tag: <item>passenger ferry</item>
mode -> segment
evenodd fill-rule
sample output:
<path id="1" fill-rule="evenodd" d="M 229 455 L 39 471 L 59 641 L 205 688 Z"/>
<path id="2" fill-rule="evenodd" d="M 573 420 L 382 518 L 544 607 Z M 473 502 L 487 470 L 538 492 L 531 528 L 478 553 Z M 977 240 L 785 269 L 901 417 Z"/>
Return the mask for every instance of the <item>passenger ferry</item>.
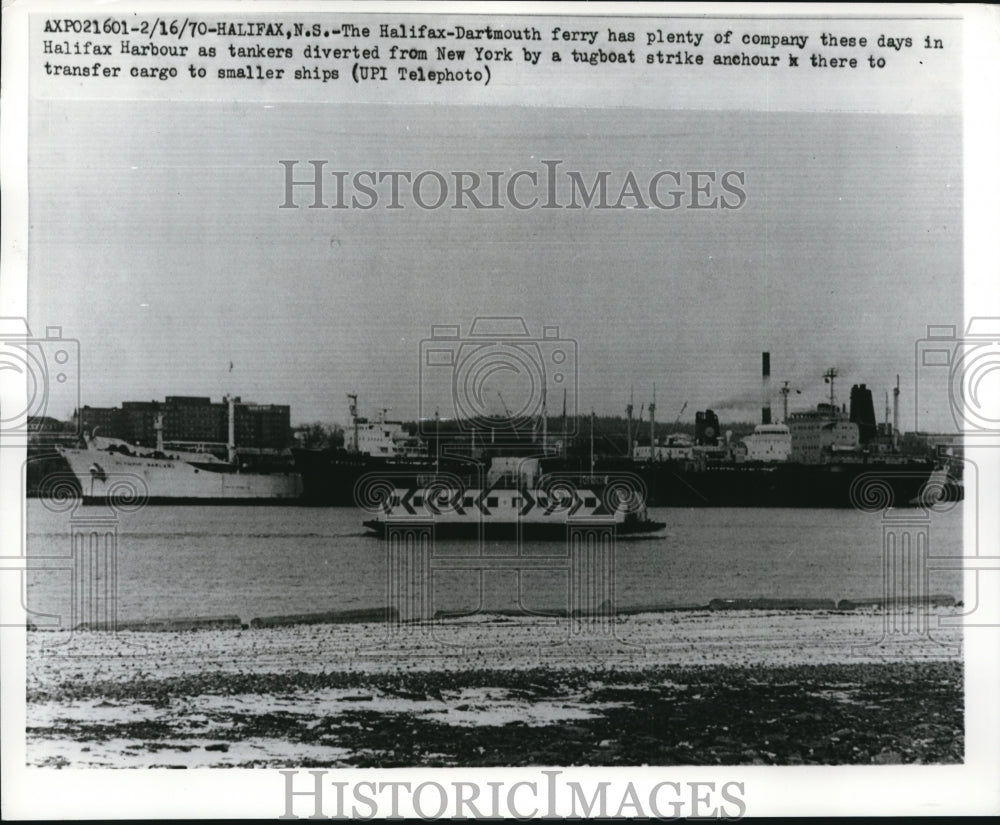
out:
<path id="1" fill-rule="evenodd" d="M 384 537 L 390 527 L 431 526 L 436 537 L 496 537 L 534 539 L 565 539 L 570 527 L 614 527 L 616 535 L 654 533 L 665 528 L 666 524 L 648 519 L 642 482 L 636 475 L 618 473 L 602 476 L 561 473 L 542 474 L 539 458 L 495 457 L 483 481 L 464 479 L 453 473 L 442 473 L 420 478 L 415 486 L 407 488 L 395 487 L 381 497 L 375 518 L 363 523 L 373 533 Z M 378 473 L 371 473 L 368 482 L 378 485 Z M 360 495 L 359 500 L 372 497 Z"/>

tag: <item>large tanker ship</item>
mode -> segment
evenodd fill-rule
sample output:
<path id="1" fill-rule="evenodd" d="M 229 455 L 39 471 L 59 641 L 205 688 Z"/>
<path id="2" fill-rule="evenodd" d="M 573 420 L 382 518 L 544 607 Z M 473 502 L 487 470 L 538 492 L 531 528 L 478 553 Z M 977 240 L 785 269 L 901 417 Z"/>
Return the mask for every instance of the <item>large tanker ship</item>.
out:
<path id="1" fill-rule="evenodd" d="M 764 400 L 761 419 L 753 434 L 735 443 L 723 437 L 717 416 L 711 409 L 697 413 L 694 438 L 681 434 L 662 439 L 655 438 L 655 407 L 651 407 L 649 440 L 643 446 L 633 439 L 629 406 L 630 457 L 619 465 L 635 470 L 647 483 L 651 505 L 695 507 L 833 507 L 875 509 L 933 503 L 943 497 L 959 498 L 946 473 L 932 459 L 903 456 L 898 449 L 898 382 L 894 394 L 893 423 L 877 424 L 870 390 L 864 384 L 852 386 L 850 408 L 836 405 L 834 391 L 837 370 L 832 368 L 823 375 L 830 388 L 830 399 L 812 409 L 788 414 L 788 384 L 784 388 L 784 423 L 772 423 L 770 403 L 770 357 L 764 352 L 762 362 Z"/>
<path id="2" fill-rule="evenodd" d="M 642 444 L 628 407 L 628 451 L 623 456 L 573 454 L 564 438 L 554 449 L 543 441 L 535 444 L 534 454 L 541 455 L 545 471 L 574 472 L 581 476 L 627 472 L 639 476 L 645 484 L 648 505 L 660 507 L 774 507 L 861 508 L 904 507 L 945 497 L 960 498 L 962 492 L 933 460 L 903 456 L 898 449 L 898 411 L 891 422 L 876 423 L 870 390 L 862 384 L 851 389 L 851 409 L 836 406 L 833 393 L 834 369 L 825 376 L 831 388 L 830 401 L 807 411 L 788 413 L 786 393 L 784 423 L 772 423 L 769 398 L 769 356 L 765 353 L 762 422 L 751 435 L 737 442 L 723 437 L 717 416 L 710 410 L 697 413 L 694 437 L 681 434 L 657 439 L 654 406 L 650 407 L 649 436 Z M 432 457 L 435 452 L 405 432 L 401 422 L 389 422 L 383 415 L 371 420 L 357 416 L 356 397 L 352 396 L 350 437 L 344 450 L 296 450 L 296 466 L 303 475 L 305 503 L 346 507 L 356 504 L 358 480 L 377 472 L 399 488 L 418 488 L 437 472 L 463 472 L 470 461 L 486 467 L 494 455 L 488 437 L 467 445 L 468 456 Z M 531 454 L 531 435 L 524 434 L 518 453 Z"/>

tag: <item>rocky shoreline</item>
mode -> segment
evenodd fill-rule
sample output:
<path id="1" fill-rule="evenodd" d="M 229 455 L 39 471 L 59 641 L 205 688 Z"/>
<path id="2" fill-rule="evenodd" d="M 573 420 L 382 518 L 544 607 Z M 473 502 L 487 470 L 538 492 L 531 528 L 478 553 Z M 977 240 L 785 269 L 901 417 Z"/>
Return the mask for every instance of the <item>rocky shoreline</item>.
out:
<path id="1" fill-rule="evenodd" d="M 863 647 L 879 640 L 883 621 L 879 612 L 853 613 L 762 611 L 737 617 L 715 613 L 649 614 L 619 619 L 612 637 L 566 641 L 566 622 L 488 616 L 437 625 L 434 633 L 385 640 L 386 627 L 368 624 L 166 633 L 68 634 L 29 633 L 27 713 L 28 764 L 43 766 L 170 767 L 335 767 L 591 765 L 741 765 L 957 763 L 964 759 L 962 659 L 952 654 L 960 635 L 952 629 L 905 652 L 893 645 Z"/>

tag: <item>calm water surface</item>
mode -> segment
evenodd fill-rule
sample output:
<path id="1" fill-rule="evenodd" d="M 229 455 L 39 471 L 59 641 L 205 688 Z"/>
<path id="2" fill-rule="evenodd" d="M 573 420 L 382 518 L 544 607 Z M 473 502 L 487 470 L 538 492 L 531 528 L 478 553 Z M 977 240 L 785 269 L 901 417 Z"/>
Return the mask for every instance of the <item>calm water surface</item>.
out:
<path id="1" fill-rule="evenodd" d="M 316 611 L 382 607 L 386 591 L 386 554 L 384 542 L 364 534 L 362 511 L 346 508 L 153 506 L 117 517 L 118 619 L 125 620 L 179 616 L 238 615 L 246 622 L 254 617 Z M 763 597 L 863 598 L 881 595 L 883 515 L 846 510 L 765 509 L 653 509 L 649 515 L 669 525 L 659 536 L 620 539 L 616 557 L 616 596 L 620 607 L 678 602 L 703 604 L 714 598 Z M 552 556 L 553 570 L 458 571 L 434 568 L 434 607 L 453 610 L 525 607 L 542 611 L 566 606 L 569 581 L 564 544 L 538 541 L 522 548 L 526 556 Z M 109 512 L 101 507 L 82 507 L 73 512 L 54 513 L 38 499 L 27 502 L 27 553 L 32 556 L 69 557 L 74 522 Z M 28 574 L 26 590 L 30 610 L 67 616 L 72 576 L 58 561 L 48 562 L 54 569 Z M 962 503 L 949 511 L 929 515 L 930 548 L 933 555 L 961 555 Z M 930 591 L 961 597 L 961 571 L 931 572 Z M 474 542 L 452 540 L 434 550 L 440 558 L 479 552 Z M 514 545 L 490 542 L 481 550 L 486 556 L 516 553 Z M 912 523 L 924 514 L 916 510 L 899 511 Z"/>

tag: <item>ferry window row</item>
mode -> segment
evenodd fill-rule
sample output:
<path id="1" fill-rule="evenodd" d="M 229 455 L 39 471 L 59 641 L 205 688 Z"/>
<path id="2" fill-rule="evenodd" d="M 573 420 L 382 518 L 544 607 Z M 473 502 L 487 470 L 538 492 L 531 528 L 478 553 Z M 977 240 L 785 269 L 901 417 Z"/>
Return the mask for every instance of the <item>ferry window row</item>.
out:
<path id="1" fill-rule="evenodd" d="M 500 506 L 498 497 L 492 496 L 486 498 L 485 504 L 489 508 L 496 508 Z M 465 496 L 462 500 L 462 508 L 472 508 L 475 504 L 475 497 Z M 534 503 L 541 508 L 547 507 L 549 502 L 546 496 L 537 496 Z M 521 508 L 525 503 L 522 497 L 512 497 L 510 505 L 514 508 Z M 594 507 L 598 504 L 595 497 L 589 496 L 584 498 L 583 502 L 585 507 Z M 391 506 L 396 507 L 401 506 L 401 497 L 397 494 L 392 494 L 389 501 Z M 411 503 L 415 507 L 421 507 L 424 503 L 424 498 L 420 496 L 414 496 Z"/>

